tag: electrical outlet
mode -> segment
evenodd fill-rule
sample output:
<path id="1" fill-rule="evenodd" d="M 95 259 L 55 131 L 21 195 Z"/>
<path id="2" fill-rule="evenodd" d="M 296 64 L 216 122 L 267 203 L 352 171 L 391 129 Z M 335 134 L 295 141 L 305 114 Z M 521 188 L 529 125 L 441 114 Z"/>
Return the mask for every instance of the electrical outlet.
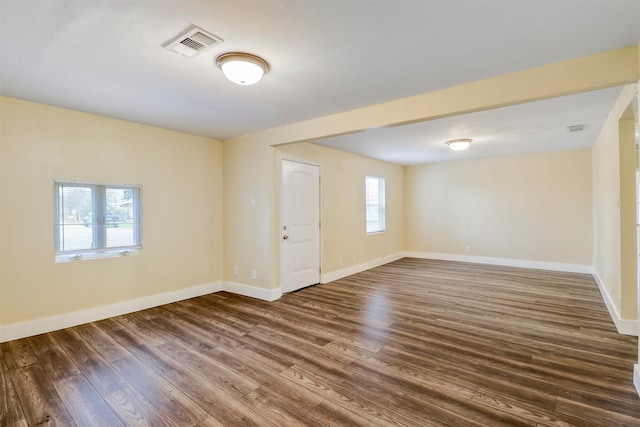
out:
<path id="1" fill-rule="evenodd" d="M 341 258 L 343 257 L 339 258 L 338 262 L 339 266 L 343 266 L 343 258 Z"/>
<path id="2" fill-rule="evenodd" d="M 257 271 L 254 269 L 252 269 L 251 272 L 251 279 L 256 280 L 257 278 Z"/>
<path id="3" fill-rule="evenodd" d="M 234 265 L 233 268 L 233 275 L 236 276 L 239 274 L 239 267 L 236 265 Z"/>
<path id="4" fill-rule="evenodd" d="M 469 245 L 468 244 L 465 248 L 465 252 L 467 253 L 471 253 L 472 251 L 472 247 Z"/>

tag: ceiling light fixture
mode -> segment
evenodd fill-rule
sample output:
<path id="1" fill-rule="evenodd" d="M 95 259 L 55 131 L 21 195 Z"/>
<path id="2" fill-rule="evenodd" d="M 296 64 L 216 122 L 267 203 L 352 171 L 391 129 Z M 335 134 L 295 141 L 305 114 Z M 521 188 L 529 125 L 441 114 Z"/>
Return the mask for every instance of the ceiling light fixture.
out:
<path id="1" fill-rule="evenodd" d="M 472 141 L 472 139 L 464 138 L 466 139 L 458 139 L 447 141 L 447 143 L 451 149 L 455 151 L 459 151 L 466 150 L 470 145 Z"/>
<path id="2" fill-rule="evenodd" d="M 220 55 L 217 59 L 216 63 L 226 77 L 232 82 L 241 85 L 252 85 L 258 82 L 269 69 L 268 63 L 263 59 L 251 54 L 238 52 L 230 52 Z"/>

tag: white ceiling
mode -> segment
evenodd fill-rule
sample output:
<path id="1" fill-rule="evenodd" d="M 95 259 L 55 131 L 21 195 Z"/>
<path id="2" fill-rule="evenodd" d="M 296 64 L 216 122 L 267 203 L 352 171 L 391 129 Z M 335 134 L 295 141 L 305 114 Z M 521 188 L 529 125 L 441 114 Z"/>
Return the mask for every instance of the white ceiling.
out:
<path id="1" fill-rule="evenodd" d="M 405 165 L 507 155 L 520 153 L 576 149 L 590 147 L 594 142 L 608 114 L 621 91 L 621 87 L 595 91 L 462 115 L 396 127 L 378 129 L 314 141 L 318 144 L 378 159 Z M 461 138 L 473 138 L 471 146 L 465 152 L 457 152 L 448 148 L 447 141 Z M 568 126 L 586 125 L 582 131 L 570 133 Z"/>
<path id="2" fill-rule="evenodd" d="M 224 1 L 157 0 L 137 1 L 114 0 L 0 0 L 0 94 L 224 140 L 251 132 L 344 111 L 550 63 L 640 43 L 640 1 L 600 0 L 548 1 L 531 0 L 419 1 L 234 0 Z M 215 65 L 215 58 L 222 53 L 237 50 L 258 54 L 269 62 L 271 70 L 259 84 L 248 88 L 227 82 Z M 163 49 L 161 45 L 194 23 L 224 39 L 224 43 L 190 60 Z M 436 144 L 451 126 L 468 127 L 472 136 L 490 134 L 504 128 L 482 122 L 496 116 L 479 114 L 449 119 L 442 124 L 427 123 L 426 131 L 435 133 L 426 140 L 427 145 Z M 575 122 L 602 121 L 600 102 L 610 103 L 612 94 L 603 92 L 602 97 L 588 97 L 594 108 L 584 110 L 585 117 L 567 117 Z M 518 123 L 515 117 L 508 130 L 526 136 L 528 126 L 544 126 L 539 123 Z M 385 138 L 408 140 L 409 128 L 384 130 Z M 551 108 L 568 108 L 559 99 L 542 108 L 552 114 Z M 385 144 L 378 142 L 370 145 L 380 152 Z M 552 120 L 550 126 L 566 125 Z M 426 128 L 416 128 L 424 136 Z M 478 137 L 477 151 L 483 145 Z M 393 131 L 403 132 L 394 138 Z"/>

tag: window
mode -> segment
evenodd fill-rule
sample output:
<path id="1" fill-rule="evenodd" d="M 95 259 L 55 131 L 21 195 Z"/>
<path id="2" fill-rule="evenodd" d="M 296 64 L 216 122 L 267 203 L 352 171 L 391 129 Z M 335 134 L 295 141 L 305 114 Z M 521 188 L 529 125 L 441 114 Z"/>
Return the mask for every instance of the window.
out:
<path id="1" fill-rule="evenodd" d="M 114 185 L 103 185 L 73 182 L 55 182 L 55 209 L 54 228 L 56 261 L 60 262 L 78 259 L 87 259 L 125 255 L 139 252 L 141 248 L 141 190 L 140 186 Z"/>
<path id="2" fill-rule="evenodd" d="M 384 178 L 367 176 L 366 179 L 366 233 L 376 233 L 385 231 L 386 227 L 385 220 L 385 182 Z"/>

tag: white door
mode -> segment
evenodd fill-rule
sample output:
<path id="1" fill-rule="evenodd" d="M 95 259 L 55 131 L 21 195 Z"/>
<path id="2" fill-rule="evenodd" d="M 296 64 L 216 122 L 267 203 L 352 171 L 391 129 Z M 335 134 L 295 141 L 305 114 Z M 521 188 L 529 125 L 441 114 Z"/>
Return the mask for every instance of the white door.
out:
<path id="1" fill-rule="evenodd" d="M 320 282 L 320 238 L 319 183 L 319 166 L 286 160 L 282 160 L 281 219 L 280 239 L 281 243 L 281 283 L 283 292 L 290 292 Z"/>

